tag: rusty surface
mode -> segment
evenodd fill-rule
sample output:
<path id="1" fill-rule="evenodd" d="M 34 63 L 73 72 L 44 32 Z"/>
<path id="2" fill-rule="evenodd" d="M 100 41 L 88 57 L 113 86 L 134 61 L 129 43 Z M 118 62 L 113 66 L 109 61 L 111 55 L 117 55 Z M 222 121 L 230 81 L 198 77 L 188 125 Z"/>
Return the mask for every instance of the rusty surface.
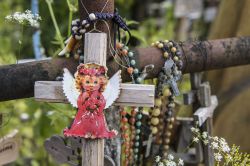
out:
<path id="1" fill-rule="evenodd" d="M 233 38 L 200 42 L 188 42 L 182 43 L 183 57 L 184 66 L 182 72 L 187 73 L 198 72 L 207 70 L 220 69 L 233 66 L 250 64 L 250 37 L 243 37 L 239 38 Z M 78 63 L 72 59 L 57 59 L 19 64 L 3 66 L 0 67 L 0 101 L 30 97 L 33 97 L 33 90 L 35 81 L 44 81 L 55 80 L 57 76 L 61 75 L 63 67 L 67 67 L 73 73 Z M 163 54 L 158 49 L 150 47 L 151 48 L 138 48 L 136 51 L 138 52 L 137 59 L 138 68 L 142 69 L 146 64 L 154 64 L 155 68 L 148 78 L 156 77 L 163 65 L 164 61 L 161 54 Z M 109 74 L 110 76 L 117 71 L 117 64 L 113 61 L 109 60 L 108 62 Z M 123 82 L 130 81 L 129 75 L 125 72 L 123 72 Z"/>

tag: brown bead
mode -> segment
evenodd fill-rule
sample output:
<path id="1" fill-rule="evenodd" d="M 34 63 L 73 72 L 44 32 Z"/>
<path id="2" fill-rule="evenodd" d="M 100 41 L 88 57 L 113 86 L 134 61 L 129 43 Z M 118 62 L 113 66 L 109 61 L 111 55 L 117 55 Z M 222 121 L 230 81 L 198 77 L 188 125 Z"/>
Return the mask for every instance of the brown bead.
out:
<path id="1" fill-rule="evenodd" d="M 168 138 L 164 140 L 165 142 L 165 143 L 169 144 L 170 143 L 170 139 Z"/>
<path id="2" fill-rule="evenodd" d="M 134 119 L 136 118 L 130 118 L 129 122 L 130 120 L 130 123 L 134 124 L 136 120 Z"/>
<path id="3" fill-rule="evenodd" d="M 123 116 L 124 116 L 128 113 L 124 110 L 123 110 L 119 113 Z"/>
<path id="4" fill-rule="evenodd" d="M 116 42 L 116 47 L 117 49 L 121 49 L 123 46 L 123 44 L 118 42 L 117 44 Z"/>
<path id="5" fill-rule="evenodd" d="M 126 56 L 128 53 L 129 52 L 125 49 L 122 50 L 122 55 Z"/>
<path id="6" fill-rule="evenodd" d="M 122 121 L 124 123 L 128 122 L 128 120 L 125 116 L 124 118 L 123 116 Z"/>
<path id="7" fill-rule="evenodd" d="M 120 128 L 124 131 L 126 131 L 128 129 L 127 125 L 124 125 Z"/>
<path id="8" fill-rule="evenodd" d="M 164 150 L 167 150 L 165 151 L 169 150 L 169 145 L 164 145 L 163 149 L 164 147 Z"/>
<path id="9" fill-rule="evenodd" d="M 132 67 L 128 67 L 130 68 L 127 68 L 127 72 L 131 75 L 133 74 L 134 69 Z"/>
<path id="10" fill-rule="evenodd" d="M 134 116 L 138 113 L 137 112 L 134 108 L 131 112 L 131 115 Z"/>

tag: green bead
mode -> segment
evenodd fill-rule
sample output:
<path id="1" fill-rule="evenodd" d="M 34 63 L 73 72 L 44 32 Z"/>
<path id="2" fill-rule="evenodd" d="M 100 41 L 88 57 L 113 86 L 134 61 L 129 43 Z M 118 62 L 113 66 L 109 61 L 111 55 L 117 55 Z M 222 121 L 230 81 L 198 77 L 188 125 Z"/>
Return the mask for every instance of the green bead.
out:
<path id="1" fill-rule="evenodd" d="M 139 120 L 137 123 L 136 121 L 136 126 L 139 127 L 141 126 L 141 122 Z"/>
<path id="2" fill-rule="evenodd" d="M 130 64 L 131 62 L 131 65 L 135 65 L 136 64 L 135 60 L 131 60 Z"/>
<path id="3" fill-rule="evenodd" d="M 134 159 L 137 160 L 138 159 L 138 155 L 134 155 Z"/>
<path id="4" fill-rule="evenodd" d="M 137 140 L 141 139 L 139 138 L 141 137 L 137 135 L 135 138 Z"/>
<path id="5" fill-rule="evenodd" d="M 133 52 L 129 52 L 128 55 L 130 58 L 134 57 L 134 53 Z"/>
<path id="6" fill-rule="evenodd" d="M 140 119 L 138 120 L 142 119 L 142 114 L 138 114 L 137 117 L 137 119 Z"/>
<path id="7" fill-rule="evenodd" d="M 135 148 L 134 151 L 136 153 L 138 153 L 139 152 L 138 148 Z"/>
<path id="8" fill-rule="evenodd" d="M 140 134 L 141 130 L 139 129 L 137 129 L 136 132 L 138 134 Z"/>
<path id="9" fill-rule="evenodd" d="M 128 50 L 130 49 L 126 46 L 124 46 L 124 49 Z"/>
<path id="10" fill-rule="evenodd" d="M 139 142 L 135 142 L 135 147 L 139 147 L 140 143 Z"/>
<path id="11" fill-rule="evenodd" d="M 139 72 L 139 71 L 136 67 L 133 72 L 135 73 L 133 74 L 138 74 Z"/>
<path id="12" fill-rule="evenodd" d="M 144 80 L 140 77 L 139 77 L 136 79 L 138 83 L 140 83 Z"/>

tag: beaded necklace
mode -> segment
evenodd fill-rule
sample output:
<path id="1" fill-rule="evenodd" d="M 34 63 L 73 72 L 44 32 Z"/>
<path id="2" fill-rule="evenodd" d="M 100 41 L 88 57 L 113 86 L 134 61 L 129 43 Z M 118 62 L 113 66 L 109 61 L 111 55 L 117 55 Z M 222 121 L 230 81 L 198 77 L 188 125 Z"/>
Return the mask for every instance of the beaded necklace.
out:
<path id="1" fill-rule="evenodd" d="M 164 59 L 166 59 L 164 66 L 162 70 L 159 75 L 158 79 L 157 90 L 156 95 L 158 96 L 155 101 L 155 107 L 153 108 L 151 121 L 152 129 L 152 134 L 157 134 L 158 130 L 157 125 L 159 124 L 159 120 L 158 116 L 160 115 L 159 110 L 162 105 L 162 97 L 167 97 L 168 101 L 166 104 L 166 109 L 164 119 L 164 125 L 162 129 L 163 131 L 161 135 L 161 141 L 158 142 L 162 145 L 160 148 L 160 153 L 162 153 L 163 157 L 167 157 L 168 153 L 169 147 L 171 140 L 172 131 L 175 119 L 174 118 L 173 113 L 175 106 L 175 96 L 179 96 L 179 91 L 176 82 L 180 79 L 182 74 L 181 72 L 182 64 L 181 57 L 181 53 L 178 49 L 178 45 L 175 42 L 166 40 L 164 41 L 157 41 L 156 43 L 152 43 L 152 46 L 154 46 L 162 50 Z"/>

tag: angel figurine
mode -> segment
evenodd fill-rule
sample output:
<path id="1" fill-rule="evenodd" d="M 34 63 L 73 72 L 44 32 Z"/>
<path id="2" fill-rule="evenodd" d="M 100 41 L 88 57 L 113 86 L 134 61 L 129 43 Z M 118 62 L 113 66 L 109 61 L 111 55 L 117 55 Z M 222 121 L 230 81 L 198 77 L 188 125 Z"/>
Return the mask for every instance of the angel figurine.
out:
<path id="1" fill-rule="evenodd" d="M 68 70 L 64 68 L 63 87 L 64 93 L 71 104 L 78 109 L 77 113 L 73 122 L 71 126 L 63 130 L 66 137 L 70 137 L 97 138 L 112 138 L 117 135 L 117 131 L 108 129 L 103 111 L 110 106 L 118 97 L 120 93 L 121 74 L 119 70 L 109 81 L 107 75 L 107 68 L 97 64 L 89 63 L 87 64 L 81 64 L 78 66 L 77 71 L 74 78 Z"/>

